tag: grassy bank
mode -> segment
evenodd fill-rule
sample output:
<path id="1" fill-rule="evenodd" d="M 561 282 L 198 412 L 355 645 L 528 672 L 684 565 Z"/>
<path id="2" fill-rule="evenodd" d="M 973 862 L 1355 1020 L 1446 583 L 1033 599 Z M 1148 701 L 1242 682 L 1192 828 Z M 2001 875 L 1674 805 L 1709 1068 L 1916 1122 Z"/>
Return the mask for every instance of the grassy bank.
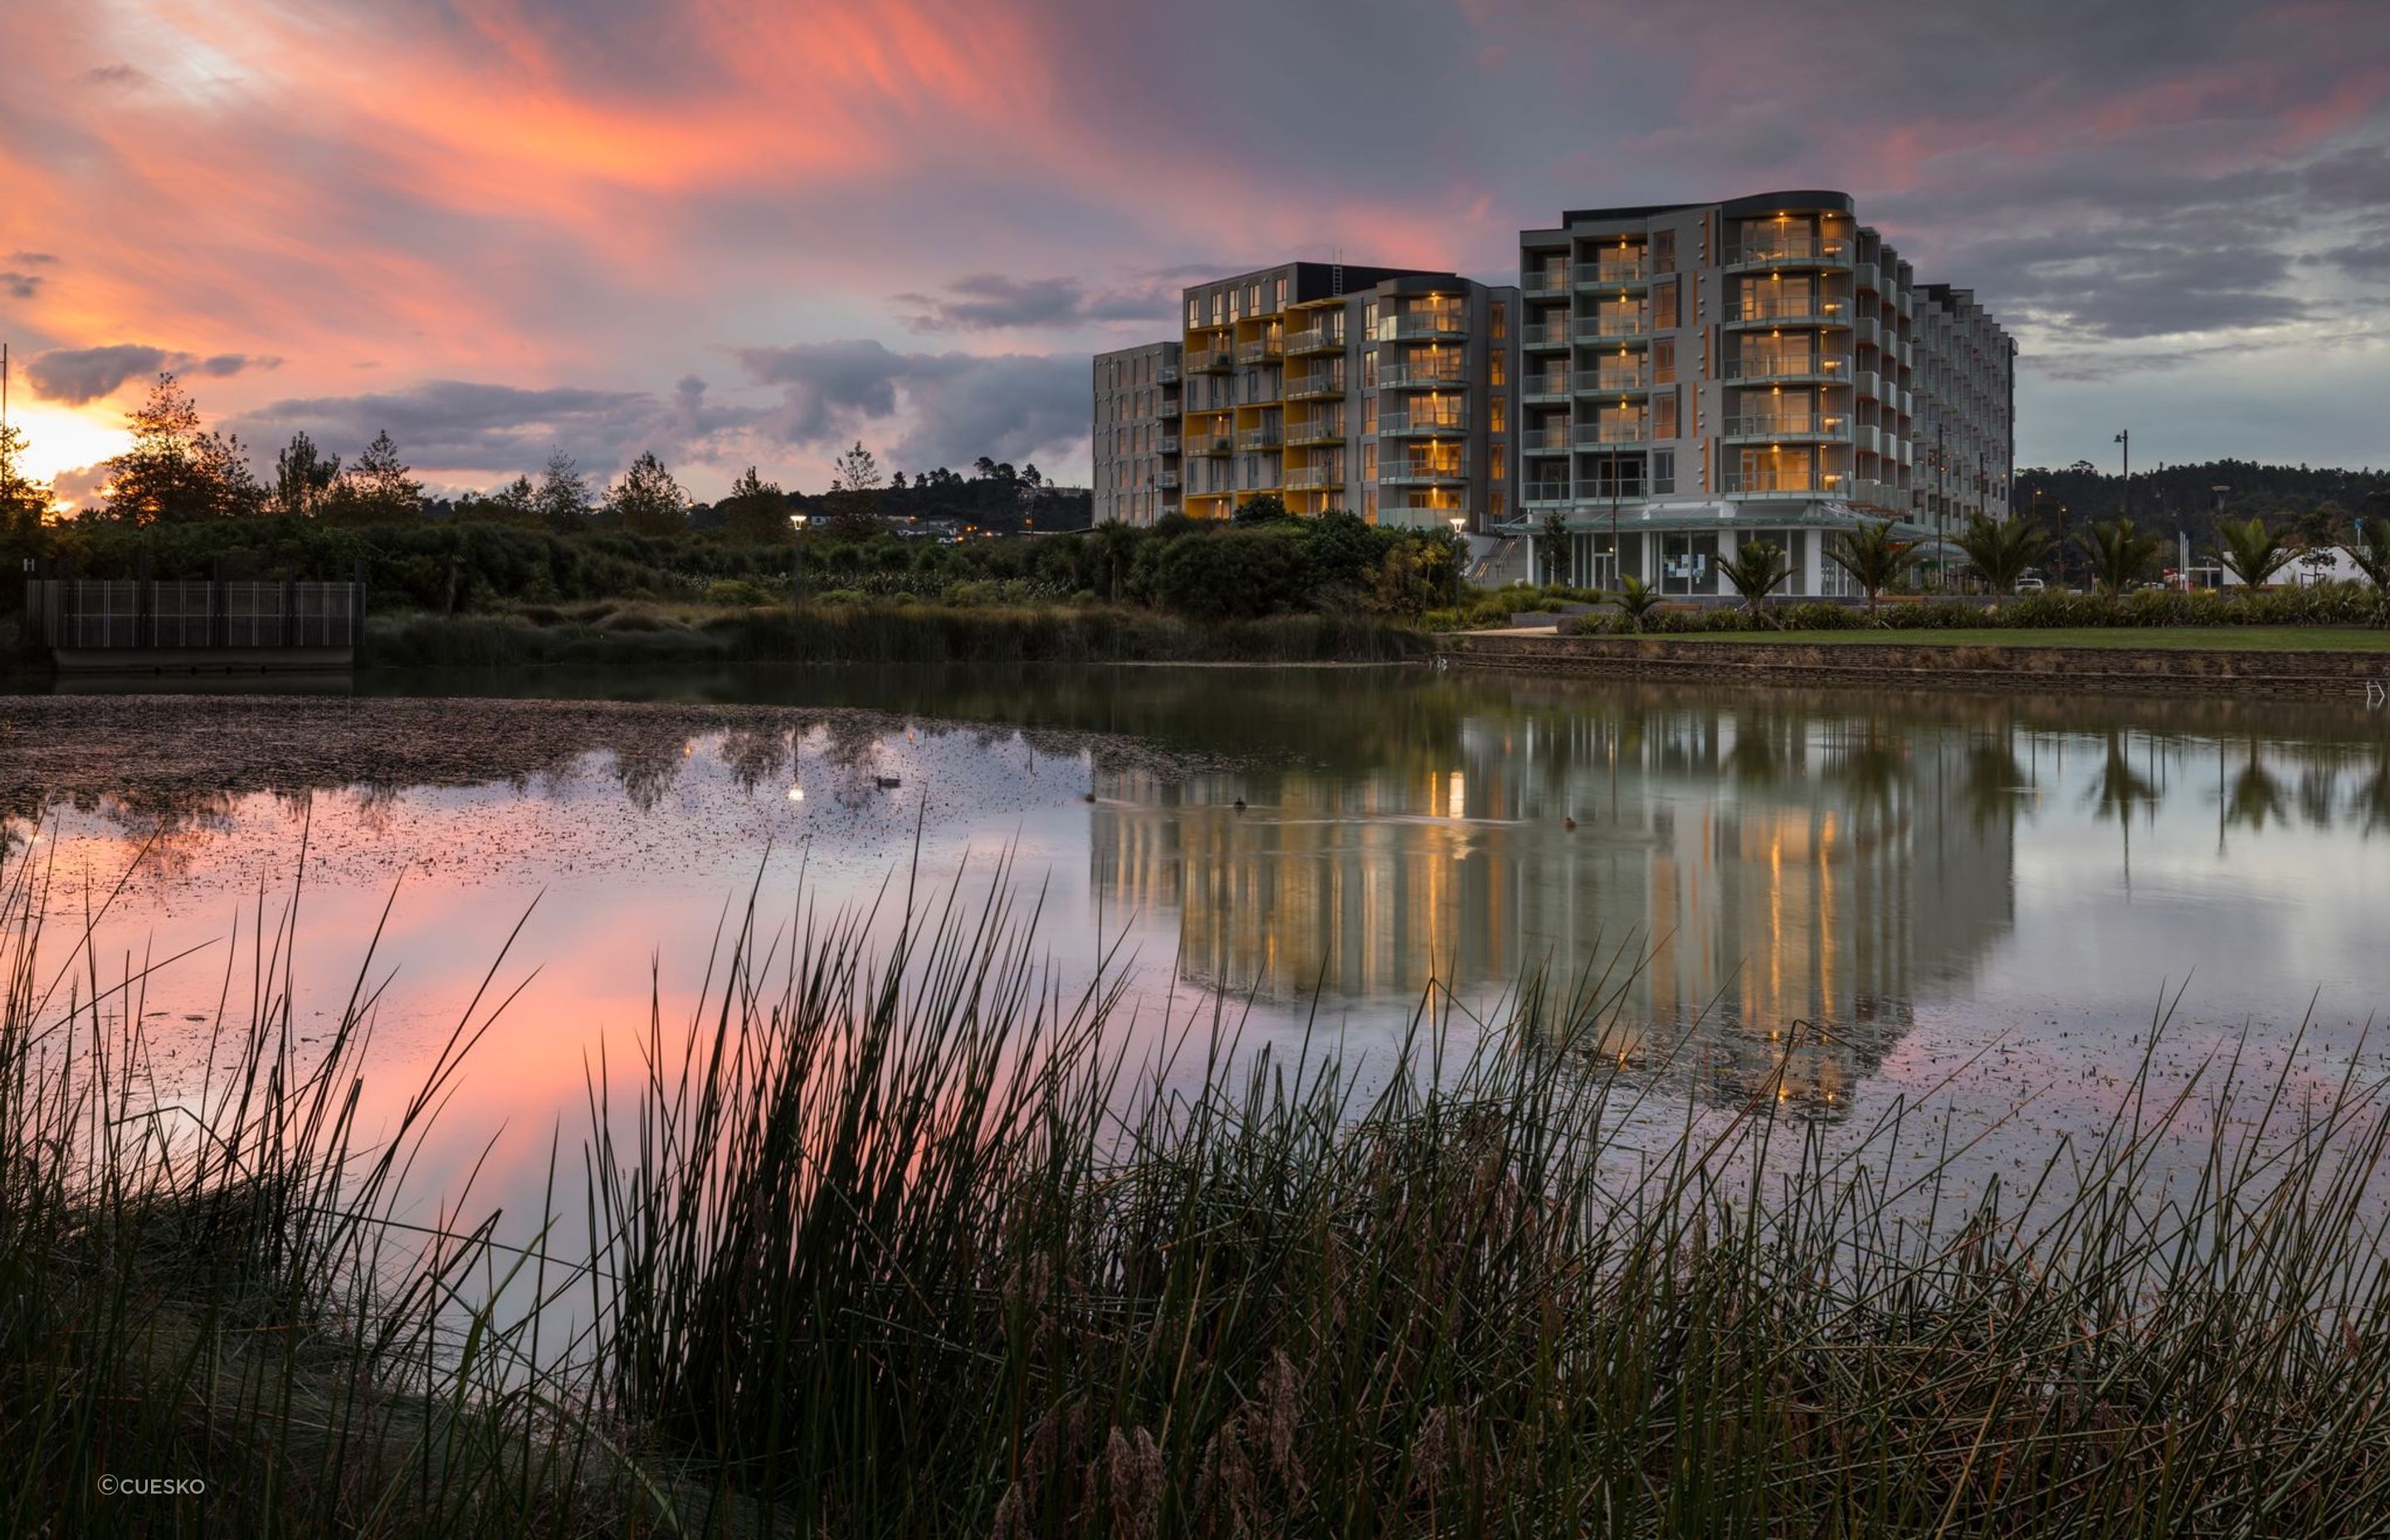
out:
<path id="1" fill-rule="evenodd" d="M 2370 1193 L 2390 1136 L 2379 1087 L 2344 1082 L 2253 1134 L 2281 1086 L 2206 1085 L 2200 1102 L 2128 1094 L 2108 1136 L 1991 1192 L 1945 1192 L 1936 1130 L 1888 1124 L 1836 1155 L 1779 1072 L 1754 1078 L 1741 1114 L 1635 1150 L 1613 1142 L 1651 1080 L 1625 1072 L 1617 979 L 1523 993 L 1483 1035 L 1433 1008 L 1366 1084 L 1322 1055 L 1229 1066 L 1199 1033 L 1175 1083 L 1119 1057 L 1117 982 L 1060 976 L 1003 888 L 983 908 L 935 898 L 877 947 L 854 919 L 813 915 L 777 938 L 749 920 L 698 1009 L 652 1020 L 642 1066 L 594 1087 L 580 1193 L 595 1238 L 585 1254 L 509 1254 L 466 1210 L 429 1254 L 392 1245 L 392 1154 L 348 1142 L 353 1055 L 345 1032 L 323 1071 L 293 1059 L 272 991 L 179 1138 L 121 1029 L 137 1007 L 51 1001 L 27 965 L 11 971 L 0 1128 L 0 1460 L 10 1472 L 8 1533 L 100 1534 L 168 1521 L 97 1492 L 99 1474 L 203 1474 L 177 1521 L 243 1534 L 1359 1535 L 2225 1535 L 2361 1533 L 2390 1498 L 2390 1276 Z M 540 1299 L 587 1298 L 593 1328 L 563 1346 L 471 1306 L 475 1273 L 520 1267 Z M 473 1034 L 467 1024 L 416 1106 L 430 1109 Z M 2192 1174 L 2167 1193 L 2152 1174 L 2162 1156 Z M 58 1022 L 105 1055 L 62 1056 Z M 2242 1118 L 2207 1117 L 2205 1101 L 2239 1094 Z M 258 977 L 285 974 L 278 933 Z"/>
<path id="2" fill-rule="evenodd" d="M 867 663 L 1199 661 L 1394 661 L 1426 651 L 1428 637 L 1412 628 L 1368 616 L 1304 615 L 1206 622 L 1130 607 L 979 608 L 871 601 L 804 607 L 717 608 L 608 601 L 572 609 L 532 609 L 503 615 L 377 618 L 368 622 L 366 662 L 379 667 L 808 662 Z"/>
<path id="3" fill-rule="evenodd" d="M 1913 629 L 1892 631 L 1807 630 L 1685 632 L 1667 634 L 1667 639 L 1698 642 L 1837 646 L 1983 646 L 2022 648 L 2069 648 L 2269 652 L 2324 651 L 2390 652 L 2390 630 L 2353 627 L 2289 626 L 2155 627 L 2141 628 Z"/>

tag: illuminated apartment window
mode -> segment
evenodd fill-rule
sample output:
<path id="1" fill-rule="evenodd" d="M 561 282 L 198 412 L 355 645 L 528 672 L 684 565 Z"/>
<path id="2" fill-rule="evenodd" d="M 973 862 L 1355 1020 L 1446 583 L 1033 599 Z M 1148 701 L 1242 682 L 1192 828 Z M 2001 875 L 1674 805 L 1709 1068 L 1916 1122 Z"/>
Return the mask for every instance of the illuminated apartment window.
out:
<path id="1" fill-rule="evenodd" d="M 1378 472 L 1378 445 L 1375 438 L 1364 439 L 1362 446 L 1362 474 L 1364 481 L 1375 481 Z"/>
<path id="2" fill-rule="evenodd" d="M 1677 379 L 1676 346 L 1674 339 L 1659 339 L 1654 341 L 1652 349 L 1652 384 L 1673 383 Z"/>
<path id="3" fill-rule="evenodd" d="M 1363 404 L 1363 432 L 1374 435 L 1379 430 L 1379 417 L 1380 397 L 1373 394 L 1365 397 Z"/>
<path id="4" fill-rule="evenodd" d="M 1655 330 L 1674 329 L 1678 324 L 1678 292 L 1677 283 L 1672 279 L 1653 286 L 1653 323 Z"/>
<path id="5" fill-rule="evenodd" d="M 1280 276 L 1275 280 L 1275 292 L 1276 303 L 1274 308 L 1280 311 L 1285 310 L 1287 300 L 1287 278 Z"/>
<path id="6" fill-rule="evenodd" d="M 1211 297 L 1210 312 L 1212 323 L 1216 326 L 1222 323 L 1226 317 L 1227 295 L 1225 291 L 1214 291 Z"/>
<path id="7" fill-rule="evenodd" d="M 1375 485 L 1365 485 L 1363 490 L 1362 515 L 1366 521 L 1373 524 L 1377 521 L 1378 510 L 1378 494 Z"/>
<path id="8" fill-rule="evenodd" d="M 1378 382 L 1378 349 L 1367 347 L 1362 353 L 1362 386 L 1365 390 L 1374 388 Z"/>
<path id="9" fill-rule="evenodd" d="M 1489 431 L 1496 433 L 1507 432 L 1507 395 L 1496 394 L 1489 399 Z"/>
<path id="10" fill-rule="evenodd" d="M 1504 353 L 1498 350 L 1489 353 L 1488 371 L 1488 382 L 1494 386 L 1507 385 L 1507 358 Z"/>
<path id="11" fill-rule="evenodd" d="M 1363 309 L 1365 336 L 1374 336 L 1377 328 L 1379 313 L 1378 302 L 1373 297 L 1365 301 Z"/>
<path id="12" fill-rule="evenodd" d="M 1653 437 L 1663 439 L 1677 437 L 1678 392 L 1673 390 L 1656 394 L 1653 398 Z"/>
<path id="13" fill-rule="evenodd" d="M 1667 229 L 1654 231 L 1651 236 L 1652 268 L 1655 273 L 1673 273 L 1677 270 L 1675 231 Z"/>
<path id="14" fill-rule="evenodd" d="M 1500 488 L 1490 491 L 1488 506 L 1490 516 L 1496 520 L 1501 519 L 1505 514 L 1507 507 L 1507 495 Z"/>
<path id="15" fill-rule="evenodd" d="M 1489 337 L 1496 341 L 1507 339 L 1507 304 L 1502 302 L 1493 302 L 1489 307 Z"/>

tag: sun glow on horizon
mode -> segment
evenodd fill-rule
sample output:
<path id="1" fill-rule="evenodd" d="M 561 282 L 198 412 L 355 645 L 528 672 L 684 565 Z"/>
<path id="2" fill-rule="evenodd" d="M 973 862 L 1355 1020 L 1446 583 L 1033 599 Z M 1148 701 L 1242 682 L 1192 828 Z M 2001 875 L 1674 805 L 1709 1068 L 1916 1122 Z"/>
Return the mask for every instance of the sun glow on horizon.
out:
<path id="1" fill-rule="evenodd" d="M 11 399 L 6 419 L 26 436 L 23 473 L 35 481 L 52 481 L 62 473 L 85 469 L 125 451 L 132 442 L 120 407 L 100 405 L 81 410 L 43 404 L 26 404 Z"/>

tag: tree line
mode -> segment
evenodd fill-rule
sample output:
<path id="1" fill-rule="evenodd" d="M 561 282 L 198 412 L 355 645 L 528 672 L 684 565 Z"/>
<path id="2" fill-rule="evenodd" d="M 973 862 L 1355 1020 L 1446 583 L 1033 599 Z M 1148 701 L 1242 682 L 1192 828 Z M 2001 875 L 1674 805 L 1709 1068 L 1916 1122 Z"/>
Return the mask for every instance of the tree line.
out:
<path id="1" fill-rule="evenodd" d="M 1033 463 L 1020 468 L 982 456 L 968 477 L 941 466 L 914 477 L 884 475 L 871 451 L 858 442 L 835 461 L 830 490 L 820 494 L 790 494 L 749 466 L 725 497 L 709 505 L 691 498 L 656 453 L 643 453 L 611 482 L 593 480 L 559 447 L 536 477 L 526 473 L 491 491 L 430 498 L 386 429 L 347 464 L 300 431 L 276 455 L 271 480 L 261 480 L 238 436 L 203 429 L 196 401 L 174 375 L 166 373 L 127 418 L 133 444 L 104 466 L 102 502 L 88 516 L 135 526 L 279 516 L 357 528 L 428 520 L 497 523 L 565 534 L 610 532 L 659 539 L 697 530 L 731 540 L 785 542 L 801 521 L 862 531 L 884 521 L 992 532 L 1086 527 L 1092 500 L 1086 493 L 1049 486 Z M 55 506 L 51 491 L 19 475 L 25 435 L 11 426 L 0 439 L 0 533 L 32 530 Z"/>

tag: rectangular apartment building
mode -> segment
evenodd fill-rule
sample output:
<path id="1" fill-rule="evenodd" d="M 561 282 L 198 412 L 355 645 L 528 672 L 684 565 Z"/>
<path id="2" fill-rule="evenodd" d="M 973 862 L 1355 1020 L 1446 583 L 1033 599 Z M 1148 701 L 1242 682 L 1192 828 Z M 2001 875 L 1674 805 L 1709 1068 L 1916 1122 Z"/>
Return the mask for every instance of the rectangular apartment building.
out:
<path id="1" fill-rule="evenodd" d="M 1556 519 L 1564 532 L 1557 565 L 1565 580 L 1605 587 L 1634 574 L 1673 595 L 1725 594 L 1719 564 L 1742 540 L 1768 539 L 1789 554 L 1791 595 L 1847 593 L 1849 583 L 1825 556 L 1828 539 L 1871 518 L 1895 518 L 1914 538 L 1931 539 L 1919 468 L 1921 411 L 1941 423 L 1960 407 L 1919 403 L 1921 307 L 1934 305 L 1895 250 L 1858 220 L 1847 194 L 1796 190 L 1719 202 L 1568 211 L 1556 227 L 1521 232 L 1521 292 L 1525 310 L 1520 473 L 1524 515 L 1511 528 L 1538 535 Z M 2005 511 L 2012 417 L 2008 391 L 1990 389 L 1994 362 L 2005 381 L 2014 356 L 2005 334 L 1971 302 L 1950 302 L 1952 353 L 1966 367 L 1934 376 L 1942 390 L 1967 383 L 1968 448 L 2001 488 L 1967 505 Z"/>
<path id="2" fill-rule="evenodd" d="M 1484 527 L 1515 512 L 1512 382 L 1517 369 L 1516 292 L 1445 273 L 1298 261 L 1189 287 L 1182 292 L 1182 340 L 1124 350 L 1098 358 L 1095 433 L 1097 516 L 1146 523 L 1163 511 L 1225 519 L 1245 501 L 1269 494 L 1301 515 L 1345 509 L 1391 525 Z M 1150 442 L 1167 444 L 1150 468 L 1129 445 L 1139 442 L 1115 387 L 1107 387 L 1105 366 L 1149 355 L 1155 348 L 1170 349 L 1180 375 L 1176 435 L 1157 432 Z M 1136 495 L 1146 475 L 1176 495 L 1144 504 Z M 1107 503 L 1108 486 L 1128 494 L 1127 503 Z"/>
<path id="3" fill-rule="evenodd" d="M 1093 519 L 1098 522 L 1111 520 L 1145 525 L 1179 508 L 1180 343 L 1163 340 L 1097 355 L 1094 361 L 1094 445 Z"/>
<path id="4" fill-rule="evenodd" d="M 1980 512 L 2000 520 L 2009 516 L 2013 452 L 2014 343 L 1966 289 L 1937 284 L 1920 287 L 1917 309 L 1917 517 L 1939 531 L 1962 528 L 1968 518 Z"/>

